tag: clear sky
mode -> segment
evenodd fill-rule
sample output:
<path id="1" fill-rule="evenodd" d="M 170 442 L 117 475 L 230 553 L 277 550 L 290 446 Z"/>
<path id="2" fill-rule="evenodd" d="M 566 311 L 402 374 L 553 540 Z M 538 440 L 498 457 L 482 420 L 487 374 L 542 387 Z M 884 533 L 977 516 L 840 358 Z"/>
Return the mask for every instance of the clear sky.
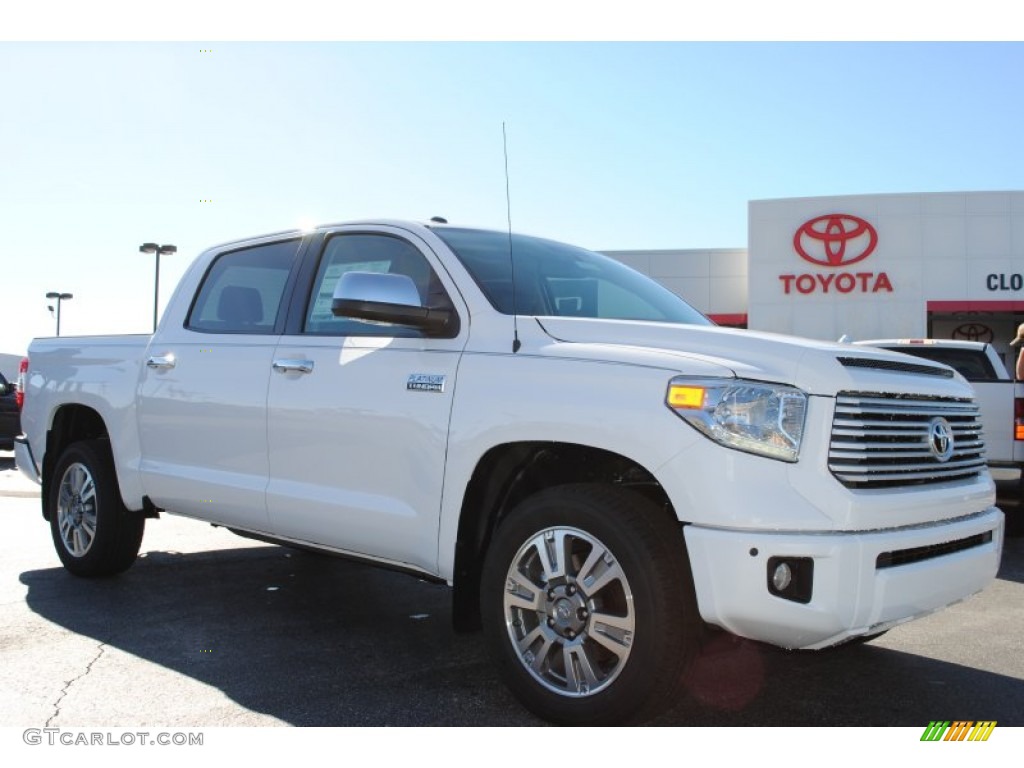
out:
<path id="1" fill-rule="evenodd" d="M 22 353 L 32 337 L 54 333 L 44 293 L 56 290 L 75 294 L 62 310 L 62 335 L 150 331 L 152 316 L 154 258 L 137 252 L 141 242 L 175 243 L 180 253 L 162 259 L 161 306 L 191 259 L 205 247 L 227 240 L 315 223 L 370 217 L 426 219 L 438 214 L 455 223 L 505 228 L 506 216 L 502 123 L 507 124 L 512 228 L 597 249 L 746 247 L 748 200 L 838 194 L 1023 189 L 1024 176 L 1024 43 L 531 43 L 205 42 L 0 43 L 0 352 Z"/>

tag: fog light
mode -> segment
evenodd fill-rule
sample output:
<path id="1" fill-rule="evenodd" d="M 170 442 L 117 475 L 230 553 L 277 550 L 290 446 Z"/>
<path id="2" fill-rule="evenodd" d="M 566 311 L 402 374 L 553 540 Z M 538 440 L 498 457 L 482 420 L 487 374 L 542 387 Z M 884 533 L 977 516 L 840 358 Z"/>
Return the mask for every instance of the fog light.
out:
<path id="1" fill-rule="evenodd" d="M 808 557 L 776 557 L 768 558 L 766 576 L 767 588 L 770 594 L 788 600 L 800 603 L 809 603 L 812 597 L 813 585 L 813 559 Z"/>
<path id="2" fill-rule="evenodd" d="M 792 571 L 787 563 L 783 562 L 776 567 L 772 576 L 772 584 L 777 592 L 781 592 L 785 591 L 792 581 Z"/>

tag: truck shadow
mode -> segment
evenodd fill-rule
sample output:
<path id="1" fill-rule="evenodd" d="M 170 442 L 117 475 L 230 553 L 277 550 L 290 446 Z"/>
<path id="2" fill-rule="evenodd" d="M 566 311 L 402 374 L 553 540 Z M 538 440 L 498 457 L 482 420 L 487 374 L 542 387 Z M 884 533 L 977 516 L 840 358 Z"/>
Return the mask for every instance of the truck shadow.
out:
<path id="1" fill-rule="evenodd" d="M 479 725 L 496 723 L 496 706 L 500 706 L 504 723 L 535 724 L 539 722 L 519 707 L 497 679 L 478 636 L 456 634 L 451 628 L 449 589 L 407 575 L 281 547 L 263 545 L 197 553 L 149 551 L 125 575 L 110 579 L 79 579 L 58 568 L 23 572 L 20 579 L 28 588 L 26 601 L 31 611 L 67 629 L 218 688 L 244 708 L 302 726 L 375 725 Z"/>
<path id="2" fill-rule="evenodd" d="M 512 698 L 489 663 L 480 634 L 460 635 L 452 631 L 448 588 L 367 566 L 270 545 L 199 553 L 149 552 L 122 578 L 83 581 L 58 568 L 22 572 L 29 609 L 50 622 L 216 688 L 243 707 L 300 726 L 453 725 L 542 725 Z M 712 640 L 692 667 L 685 696 L 653 725 L 743 726 L 925 726 L 934 719 L 988 719 L 1003 725 L 1024 725 L 1022 680 L 869 644 L 819 653 L 787 653 L 723 634 Z M 1013 566 L 1019 571 L 1022 552 L 1018 547 Z"/>

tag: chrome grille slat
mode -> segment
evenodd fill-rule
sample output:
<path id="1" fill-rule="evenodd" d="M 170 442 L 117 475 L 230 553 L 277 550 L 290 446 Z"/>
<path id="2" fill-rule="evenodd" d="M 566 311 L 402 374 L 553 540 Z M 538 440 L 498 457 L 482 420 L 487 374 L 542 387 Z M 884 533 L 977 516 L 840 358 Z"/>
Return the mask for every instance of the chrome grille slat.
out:
<path id="1" fill-rule="evenodd" d="M 971 467 L 977 468 L 985 464 L 984 457 L 974 457 L 956 462 L 950 461 L 941 465 L 934 461 L 909 464 L 867 464 L 855 469 L 844 469 L 841 474 L 850 477 L 873 477 L 881 472 L 894 475 L 905 475 L 906 473 L 929 472 L 939 469 L 950 472 L 960 469 Z"/>
<path id="2" fill-rule="evenodd" d="M 871 451 L 904 451 L 921 450 L 931 455 L 927 444 L 917 436 L 906 435 L 907 440 L 897 440 L 881 442 L 870 442 L 859 440 L 855 441 L 845 440 L 833 440 L 832 448 L 846 451 L 857 450 L 862 452 Z M 964 436 L 963 440 L 958 434 L 957 439 L 957 445 L 965 450 L 972 448 L 984 449 L 984 442 L 975 434 L 971 440 Z"/>
<path id="3" fill-rule="evenodd" d="M 877 423 L 891 429 L 921 430 L 922 425 L 927 426 L 931 419 L 937 416 L 945 417 L 955 429 L 959 423 L 969 428 L 973 428 L 973 422 L 969 423 L 953 421 L 947 415 L 940 412 L 934 413 L 929 413 L 927 418 L 913 421 L 881 421 L 845 419 L 837 419 L 835 423 L 840 427 L 855 427 L 859 428 Z"/>
<path id="4" fill-rule="evenodd" d="M 847 406 L 837 405 L 836 411 L 837 416 L 850 418 L 861 419 L 866 416 L 874 420 L 883 420 L 898 415 L 902 420 L 911 421 L 917 421 L 939 415 L 961 419 L 969 419 L 978 413 L 980 409 L 959 409 L 947 411 L 933 408 L 926 409 L 902 410 L 896 408 L 884 409 L 873 407 L 858 408 L 854 406 Z"/>
<path id="5" fill-rule="evenodd" d="M 885 442 L 843 441 L 834 441 L 830 453 L 836 453 L 837 451 L 854 452 L 861 454 L 876 452 L 895 452 L 902 453 L 919 451 L 924 455 L 932 455 L 930 448 L 927 443 L 915 436 L 910 440 Z M 981 439 L 963 440 L 957 439 L 957 447 L 966 453 L 972 449 L 983 451 L 984 443 Z"/>
<path id="6" fill-rule="evenodd" d="M 829 469 L 845 486 L 860 489 L 909 486 L 953 481 L 973 477 L 984 471 L 986 463 L 980 411 L 972 399 L 863 393 L 840 393 L 836 401 L 828 460 Z M 937 416 L 945 419 L 953 432 L 953 453 L 946 462 L 940 462 L 931 449 L 930 425 Z"/>
<path id="7" fill-rule="evenodd" d="M 841 395 L 835 399 L 839 406 L 849 406 L 858 410 L 863 409 L 880 408 L 899 414 L 909 413 L 915 411 L 978 411 L 978 404 L 972 400 L 948 400 L 941 406 L 937 406 L 934 400 L 920 400 L 916 401 L 899 398 L 887 397 L 849 397 Z"/>
<path id="8" fill-rule="evenodd" d="M 932 411 L 948 413 L 965 412 L 977 412 L 980 408 L 972 401 L 950 401 L 946 404 L 938 404 L 933 401 L 925 400 L 916 402 L 874 397 L 858 398 L 839 396 L 837 400 L 837 411 L 846 408 L 859 412 L 868 411 L 875 411 L 884 413 L 908 414 L 920 411 Z"/>
<path id="9" fill-rule="evenodd" d="M 979 409 L 960 409 L 945 411 L 935 408 L 907 409 L 871 407 L 858 408 L 854 406 L 847 406 L 837 405 L 836 412 L 838 416 L 860 419 L 868 417 L 874 420 L 883 420 L 893 416 L 898 416 L 902 419 L 910 422 L 930 418 L 937 415 L 941 415 L 948 418 L 969 419 L 978 414 Z"/>
<path id="10" fill-rule="evenodd" d="M 984 463 L 977 467 L 957 472 L 939 471 L 914 473 L 912 477 L 907 474 L 902 473 L 882 474 L 872 475 L 869 480 L 856 475 L 836 475 L 844 484 L 852 487 L 863 488 L 881 487 L 879 483 L 886 483 L 888 487 L 926 483 L 945 482 L 976 476 Z"/>
<path id="11" fill-rule="evenodd" d="M 923 459 L 934 458 L 930 449 L 922 449 L 917 446 L 907 446 L 885 451 L 890 455 L 901 460 L 918 458 Z M 829 454 L 830 460 L 844 459 L 871 460 L 879 451 L 864 450 L 851 448 L 842 450 L 831 450 Z M 972 452 L 981 456 L 980 445 L 974 444 Z M 967 447 L 964 452 L 968 452 Z M 947 462 L 947 466 L 951 463 Z"/>
<path id="12" fill-rule="evenodd" d="M 918 438 L 920 431 L 920 424 L 913 429 L 897 430 L 863 429 L 841 428 L 832 430 L 833 438 L 845 438 L 843 439 L 866 437 L 887 437 Z M 958 440 L 961 436 L 978 438 L 982 435 L 980 427 L 958 430 L 954 424 L 954 430 Z"/>

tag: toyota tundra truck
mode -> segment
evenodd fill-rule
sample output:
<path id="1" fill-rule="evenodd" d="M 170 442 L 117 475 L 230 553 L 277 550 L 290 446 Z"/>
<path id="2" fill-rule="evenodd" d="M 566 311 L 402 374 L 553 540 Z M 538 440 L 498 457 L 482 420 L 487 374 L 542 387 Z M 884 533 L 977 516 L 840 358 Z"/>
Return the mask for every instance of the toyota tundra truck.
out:
<path id="1" fill-rule="evenodd" d="M 643 721 L 671 703 L 705 635 L 716 629 L 790 649 L 821 649 L 872 636 L 965 599 L 991 583 L 1000 563 L 1004 523 L 986 463 L 979 413 L 968 384 L 946 367 L 879 350 L 718 327 L 668 290 L 606 256 L 546 239 L 447 225 L 382 220 L 332 225 L 226 243 L 203 252 L 183 276 L 154 335 L 36 339 L 24 364 L 19 467 L 41 485 L 42 512 L 63 566 L 80 577 L 108 576 L 128 569 L 140 549 L 145 522 L 167 512 L 205 521 L 260 540 L 314 549 L 401 570 L 451 585 L 456 628 L 481 628 L 501 676 L 528 709 L 554 722 L 594 724 Z"/>

